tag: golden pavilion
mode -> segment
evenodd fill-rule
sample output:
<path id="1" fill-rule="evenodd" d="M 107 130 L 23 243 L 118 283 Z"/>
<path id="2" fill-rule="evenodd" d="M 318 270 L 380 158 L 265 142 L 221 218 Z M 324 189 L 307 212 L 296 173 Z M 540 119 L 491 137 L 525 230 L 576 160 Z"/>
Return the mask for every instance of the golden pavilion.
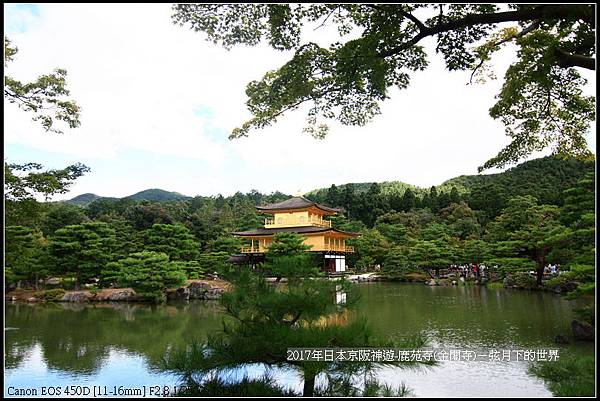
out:
<path id="1" fill-rule="evenodd" d="M 265 218 L 264 227 L 253 230 L 232 233 L 237 237 L 246 239 L 249 245 L 242 247 L 240 261 L 245 260 L 259 261 L 263 258 L 275 234 L 285 232 L 294 232 L 304 237 L 304 243 L 311 246 L 309 251 L 323 255 L 323 269 L 330 272 L 346 272 L 346 255 L 354 252 L 353 247 L 345 244 L 347 239 L 359 236 L 358 233 L 341 231 L 333 228 L 330 220 L 326 220 L 325 217 L 338 214 L 342 210 L 325 206 L 309 200 L 301 196 L 296 196 L 284 201 L 257 207 L 259 212 L 271 216 Z"/>

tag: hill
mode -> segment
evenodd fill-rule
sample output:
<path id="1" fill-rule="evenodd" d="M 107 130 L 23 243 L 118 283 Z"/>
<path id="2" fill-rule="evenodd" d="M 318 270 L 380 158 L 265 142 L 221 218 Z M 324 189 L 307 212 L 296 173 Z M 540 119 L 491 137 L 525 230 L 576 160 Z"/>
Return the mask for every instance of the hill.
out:
<path id="1" fill-rule="evenodd" d="M 149 190 L 144 190 L 124 198 L 129 199 L 136 201 L 146 200 L 150 201 L 161 202 L 174 201 L 191 199 L 191 197 L 181 194 L 177 192 L 171 192 L 159 189 L 147 189 Z"/>
<path id="2" fill-rule="evenodd" d="M 120 198 L 107 197 L 103 197 L 92 193 L 87 193 L 80 195 L 66 201 L 66 202 L 81 206 L 85 206 L 94 201 L 99 199 L 103 199 L 111 201 L 116 201 Z"/>
<path id="3" fill-rule="evenodd" d="M 485 191 L 490 195 L 494 192 L 510 193 L 512 196 L 529 194 L 535 196 L 543 203 L 556 204 L 560 203 L 560 197 L 563 190 L 572 186 L 587 172 L 593 172 L 596 164 L 592 161 L 582 161 L 574 159 L 562 159 L 557 157 L 549 156 L 525 162 L 503 172 L 492 174 L 464 175 L 447 180 L 436 187 L 438 193 L 449 193 L 454 186 L 461 195 L 476 194 Z M 379 182 L 382 195 L 401 194 L 409 187 L 419 198 L 429 192 L 429 188 L 422 188 L 399 181 Z M 367 192 L 373 182 L 345 184 L 336 187 L 342 193 L 348 185 L 353 185 L 355 194 Z M 326 198 L 329 188 L 319 188 L 304 194 L 309 198 L 322 201 Z"/>
<path id="4" fill-rule="evenodd" d="M 117 201 L 123 199 L 128 199 L 136 201 L 147 200 L 157 202 L 163 202 L 184 200 L 191 199 L 191 197 L 175 192 L 171 192 L 160 189 L 147 189 L 122 198 L 110 197 L 105 197 L 90 193 L 82 194 L 64 202 L 86 207 L 85 206 L 96 200 Z"/>

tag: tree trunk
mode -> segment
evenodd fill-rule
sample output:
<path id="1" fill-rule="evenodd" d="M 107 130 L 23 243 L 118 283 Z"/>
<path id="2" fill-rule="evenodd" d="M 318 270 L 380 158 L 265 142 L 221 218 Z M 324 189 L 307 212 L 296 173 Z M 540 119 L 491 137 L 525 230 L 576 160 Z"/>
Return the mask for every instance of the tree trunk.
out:
<path id="1" fill-rule="evenodd" d="M 546 256 L 544 251 L 540 251 L 540 253 L 537 259 L 537 280 L 536 282 L 538 286 L 541 286 L 543 277 L 544 269 L 546 262 Z"/>
<path id="2" fill-rule="evenodd" d="M 306 397 L 312 397 L 314 393 L 315 375 L 310 375 L 306 373 L 305 372 L 304 381 L 303 396 Z"/>
<path id="3" fill-rule="evenodd" d="M 542 281 L 543 275 L 544 267 L 542 264 L 541 268 L 539 264 L 538 263 L 537 274 L 537 278 L 536 282 L 538 286 L 540 286 L 542 285 Z"/>

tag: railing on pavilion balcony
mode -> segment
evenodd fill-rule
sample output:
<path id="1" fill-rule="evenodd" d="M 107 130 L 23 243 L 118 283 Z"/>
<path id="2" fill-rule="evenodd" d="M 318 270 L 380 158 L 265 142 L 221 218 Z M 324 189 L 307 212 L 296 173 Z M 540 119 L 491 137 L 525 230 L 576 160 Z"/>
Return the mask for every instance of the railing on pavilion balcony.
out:
<path id="1" fill-rule="evenodd" d="M 352 253 L 354 252 L 354 247 L 352 246 L 338 245 L 329 244 L 325 244 L 323 250 L 328 251 L 334 251 Z"/>
<path id="2" fill-rule="evenodd" d="M 310 216 L 309 218 L 298 217 L 278 218 L 266 218 L 264 228 L 285 227 L 310 226 L 326 227 L 332 228 L 332 222 L 328 220 L 321 219 L 314 216 Z"/>
<path id="3" fill-rule="evenodd" d="M 243 253 L 258 253 L 262 252 L 259 246 L 253 246 L 255 247 L 249 246 L 242 246 L 241 251 Z"/>
<path id="4" fill-rule="evenodd" d="M 337 245 L 329 244 L 324 244 L 323 247 L 314 247 L 309 250 L 312 251 L 332 251 L 339 252 L 354 253 L 354 247 L 352 246 Z M 262 253 L 266 252 L 266 248 L 258 246 L 243 246 L 241 249 L 241 253 Z"/>

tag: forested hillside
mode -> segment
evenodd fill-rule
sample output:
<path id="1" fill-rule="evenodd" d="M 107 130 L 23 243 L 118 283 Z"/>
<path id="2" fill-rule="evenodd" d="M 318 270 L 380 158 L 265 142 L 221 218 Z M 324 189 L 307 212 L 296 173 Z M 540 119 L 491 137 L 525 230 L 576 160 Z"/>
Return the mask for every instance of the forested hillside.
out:
<path id="1" fill-rule="evenodd" d="M 136 201 L 140 201 L 145 200 L 150 201 L 161 202 L 191 199 L 191 197 L 175 192 L 171 192 L 160 189 L 148 189 L 136 193 L 123 198 L 109 197 L 105 197 L 90 193 L 82 194 L 64 202 L 75 204 L 82 206 L 87 206 L 92 202 L 98 200 L 113 201 L 117 201 L 120 199 L 130 199 Z"/>
<path id="2" fill-rule="evenodd" d="M 560 206 L 564 202 L 562 191 L 571 187 L 588 172 L 594 172 L 594 162 L 586 162 L 574 159 L 561 159 L 554 157 L 546 157 L 523 163 L 502 173 L 459 176 L 446 181 L 440 185 L 429 188 L 421 188 L 398 181 L 377 183 L 353 183 L 314 190 L 306 194 L 307 198 L 333 206 L 345 207 L 351 215 L 369 225 L 374 221 L 375 209 L 405 211 L 415 208 L 428 207 L 433 210 L 439 210 L 458 200 L 464 200 L 472 209 L 481 211 L 487 219 L 495 218 L 507 204 L 508 199 L 518 195 L 530 195 L 535 197 L 542 203 Z"/>

